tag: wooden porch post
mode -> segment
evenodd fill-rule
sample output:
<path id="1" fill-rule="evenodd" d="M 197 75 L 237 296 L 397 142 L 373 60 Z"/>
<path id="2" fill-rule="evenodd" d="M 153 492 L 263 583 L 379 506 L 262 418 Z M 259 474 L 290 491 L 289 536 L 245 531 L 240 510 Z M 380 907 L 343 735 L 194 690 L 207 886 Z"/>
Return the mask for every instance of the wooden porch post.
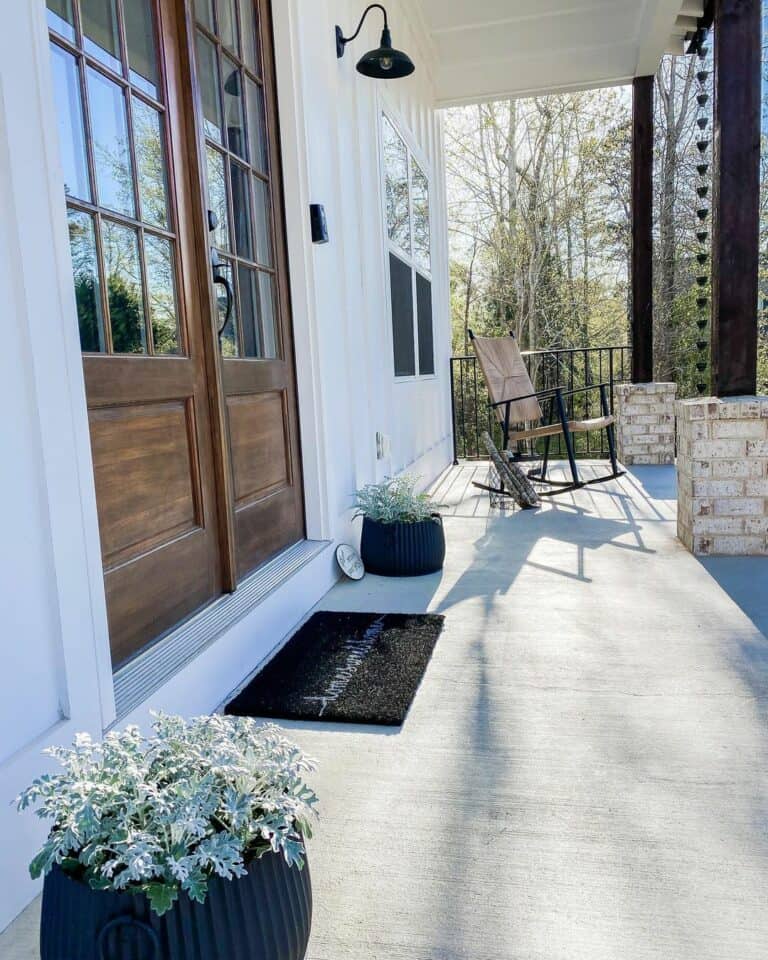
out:
<path id="1" fill-rule="evenodd" d="M 756 393 L 760 148 L 761 85 L 761 0 L 714 0 L 714 166 L 712 244 L 712 367 L 714 391 L 717 397 L 748 395 Z"/>
<path id="2" fill-rule="evenodd" d="M 653 381 L 653 249 L 652 238 L 653 204 L 652 182 L 653 166 L 653 109 L 654 77 L 644 76 L 633 80 L 632 148 L 632 181 L 631 194 L 632 216 L 631 271 L 632 306 L 631 326 L 632 336 L 632 383 L 645 383 Z"/>

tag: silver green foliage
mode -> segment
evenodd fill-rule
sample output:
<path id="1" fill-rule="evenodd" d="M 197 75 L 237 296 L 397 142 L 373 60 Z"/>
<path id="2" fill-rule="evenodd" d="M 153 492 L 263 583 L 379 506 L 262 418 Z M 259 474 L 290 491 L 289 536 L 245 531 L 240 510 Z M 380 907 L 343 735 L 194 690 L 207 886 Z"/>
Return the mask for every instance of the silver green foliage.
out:
<path id="1" fill-rule="evenodd" d="M 29 867 L 33 879 L 50 871 L 55 864 L 95 889 L 146 893 L 156 914 L 167 912 L 183 890 L 198 903 L 205 901 L 209 879 L 214 876 L 231 879 L 245 875 L 248 863 L 269 851 L 282 855 L 288 864 L 300 868 L 304 865 L 304 837 L 309 837 L 317 799 L 304 778 L 315 767 L 275 724 L 260 725 L 248 718 L 213 715 L 189 719 L 156 713 L 151 737 L 145 738 L 136 726 L 107 734 L 101 742 L 94 742 L 88 734 L 78 734 L 71 748 L 51 747 L 45 752 L 57 760 L 63 772 L 41 776 L 16 800 L 20 810 L 36 805 L 36 815 L 53 821 L 49 836 Z"/>
<path id="2" fill-rule="evenodd" d="M 435 513 L 435 505 L 427 493 L 416 493 L 415 488 L 419 478 L 411 475 L 403 475 L 393 478 L 388 478 L 380 483 L 365 485 L 355 493 L 356 516 L 367 516 L 372 520 L 384 523 L 411 523 L 427 520 Z"/>

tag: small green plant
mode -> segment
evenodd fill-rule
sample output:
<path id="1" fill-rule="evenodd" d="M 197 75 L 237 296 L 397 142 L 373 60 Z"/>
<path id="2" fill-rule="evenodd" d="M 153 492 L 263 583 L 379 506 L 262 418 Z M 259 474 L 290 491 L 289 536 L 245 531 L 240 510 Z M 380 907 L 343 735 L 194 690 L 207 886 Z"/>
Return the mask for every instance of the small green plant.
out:
<path id="1" fill-rule="evenodd" d="M 303 867 L 304 837 L 311 836 L 311 823 L 317 798 L 303 778 L 314 766 L 275 725 L 260 725 L 248 718 L 213 715 L 186 720 L 177 716 L 155 714 L 152 737 L 144 738 L 136 726 L 107 734 L 101 743 L 94 742 L 88 734 L 78 734 L 71 749 L 52 747 L 45 752 L 57 760 L 64 772 L 39 777 L 17 800 L 20 811 L 36 803 L 38 816 L 54 821 L 49 836 L 29 867 L 33 879 L 49 872 L 56 865 L 94 889 L 145 893 L 157 915 L 168 911 L 182 890 L 199 903 L 205 900 L 210 877 L 231 879 L 245 875 L 248 864 L 270 850 L 283 856 L 288 864 Z"/>
<path id="2" fill-rule="evenodd" d="M 357 512 L 354 517 L 364 516 L 381 523 L 414 523 L 429 519 L 435 511 L 435 505 L 427 493 L 415 493 L 415 488 L 419 478 L 411 475 L 402 475 L 395 478 L 388 478 L 380 483 L 365 485 L 355 493 Z"/>

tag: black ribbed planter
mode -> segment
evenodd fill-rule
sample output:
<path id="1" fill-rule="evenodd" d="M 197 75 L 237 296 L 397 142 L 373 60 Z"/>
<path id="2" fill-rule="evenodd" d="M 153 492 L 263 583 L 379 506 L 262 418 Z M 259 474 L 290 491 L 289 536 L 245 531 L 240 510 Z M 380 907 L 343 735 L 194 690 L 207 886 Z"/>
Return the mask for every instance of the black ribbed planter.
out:
<path id="1" fill-rule="evenodd" d="M 399 522 L 393 523 L 383 523 L 364 516 L 361 540 L 361 555 L 366 571 L 383 576 L 404 577 L 433 573 L 442 569 L 445 556 L 445 539 L 441 516 L 435 514 L 432 518 L 412 523 Z"/>
<path id="2" fill-rule="evenodd" d="M 144 894 L 95 891 L 56 868 L 45 877 L 41 921 L 41 960 L 303 960 L 309 940 L 312 908 L 311 883 L 307 862 L 302 870 L 288 866 L 281 854 L 268 853 L 249 865 L 247 876 L 232 881 L 213 876 L 205 904 L 192 901 L 184 892 L 168 913 L 157 917 Z"/>

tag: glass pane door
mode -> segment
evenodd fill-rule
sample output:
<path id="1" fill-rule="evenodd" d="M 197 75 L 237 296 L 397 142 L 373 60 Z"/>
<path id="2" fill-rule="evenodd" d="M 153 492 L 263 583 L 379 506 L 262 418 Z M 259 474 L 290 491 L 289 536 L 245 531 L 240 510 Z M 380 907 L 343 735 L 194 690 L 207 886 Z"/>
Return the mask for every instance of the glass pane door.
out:
<path id="1" fill-rule="evenodd" d="M 184 166 L 174 177 L 174 160 L 190 154 L 183 102 L 190 85 L 185 63 L 179 54 L 185 37 L 176 0 L 48 0 L 51 56 L 65 203 L 67 208 L 76 307 L 82 351 L 113 667 L 118 668 L 222 592 L 220 514 L 216 486 L 206 356 L 212 347 L 209 312 L 203 314 L 196 277 L 208 268 L 190 227 L 200 206 Z"/>
<path id="2" fill-rule="evenodd" d="M 160 69 L 152 0 L 81 0 L 80 4 L 49 0 L 50 41 L 81 343 L 84 353 L 173 355 L 185 352 L 177 298 L 177 238 L 168 200 L 166 108 L 159 83 Z"/>
<path id="3" fill-rule="evenodd" d="M 206 182 L 208 206 L 212 212 L 211 239 L 218 261 L 217 272 L 231 285 L 233 302 L 228 305 L 224 294 L 220 299 L 220 347 L 223 358 L 270 359 L 281 356 L 278 328 L 272 206 L 273 187 L 270 168 L 263 68 L 257 18 L 253 0 L 195 0 L 196 26 L 195 44 L 205 146 Z"/>

